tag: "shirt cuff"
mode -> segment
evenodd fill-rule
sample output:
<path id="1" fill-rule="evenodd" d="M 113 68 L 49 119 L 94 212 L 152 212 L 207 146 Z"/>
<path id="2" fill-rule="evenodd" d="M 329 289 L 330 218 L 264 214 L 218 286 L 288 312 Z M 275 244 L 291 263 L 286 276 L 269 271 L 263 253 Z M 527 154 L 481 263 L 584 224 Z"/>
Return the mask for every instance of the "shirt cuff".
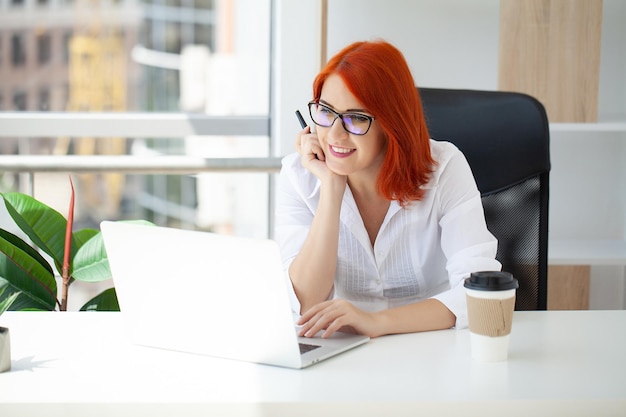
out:
<path id="1" fill-rule="evenodd" d="M 459 285 L 449 290 L 432 297 L 431 298 L 439 301 L 447 307 L 456 317 L 455 329 L 463 329 L 468 327 L 467 311 L 466 292 L 462 281 Z"/>
<path id="2" fill-rule="evenodd" d="M 289 300 L 294 318 L 295 321 L 300 317 L 301 305 L 295 293 L 289 274 L 288 270 L 285 270 L 284 275 L 285 275 L 287 291 L 288 291 Z"/>

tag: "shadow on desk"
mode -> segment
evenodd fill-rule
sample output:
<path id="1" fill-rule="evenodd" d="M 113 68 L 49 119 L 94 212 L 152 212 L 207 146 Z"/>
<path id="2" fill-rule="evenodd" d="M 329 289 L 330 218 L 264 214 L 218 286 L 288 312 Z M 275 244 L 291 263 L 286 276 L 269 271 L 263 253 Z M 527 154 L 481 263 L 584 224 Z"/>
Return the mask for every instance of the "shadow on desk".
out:
<path id="1" fill-rule="evenodd" d="M 16 360 L 12 360 L 11 365 L 11 372 L 26 371 L 33 371 L 40 368 L 47 368 L 50 366 L 46 366 L 50 363 L 55 361 L 53 360 L 45 360 L 35 361 L 33 355 Z"/>

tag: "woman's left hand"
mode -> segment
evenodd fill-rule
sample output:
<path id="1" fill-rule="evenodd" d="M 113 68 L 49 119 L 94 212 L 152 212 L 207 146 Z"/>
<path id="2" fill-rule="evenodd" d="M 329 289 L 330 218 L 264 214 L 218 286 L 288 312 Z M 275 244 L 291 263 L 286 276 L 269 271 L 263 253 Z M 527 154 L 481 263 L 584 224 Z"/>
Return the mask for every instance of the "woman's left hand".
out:
<path id="1" fill-rule="evenodd" d="M 362 334 L 374 337 L 384 334 L 380 328 L 380 324 L 375 313 L 366 312 L 356 307 L 348 301 L 340 299 L 336 299 L 317 304 L 302 315 L 297 324 L 302 326 L 298 333 L 299 336 L 314 337 L 319 331 L 324 330 L 322 337 L 327 338 L 337 331 Z"/>

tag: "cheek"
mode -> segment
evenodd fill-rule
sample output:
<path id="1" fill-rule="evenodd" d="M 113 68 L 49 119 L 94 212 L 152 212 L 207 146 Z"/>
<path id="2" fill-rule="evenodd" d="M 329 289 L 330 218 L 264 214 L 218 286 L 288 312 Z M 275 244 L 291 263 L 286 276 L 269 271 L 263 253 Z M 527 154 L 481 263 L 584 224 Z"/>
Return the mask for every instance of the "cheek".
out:
<path id="1" fill-rule="evenodd" d="M 384 155 L 386 153 L 388 140 L 387 139 L 383 133 L 378 133 L 377 131 L 377 136 L 373 137 L 371 143 L 371 147 L 372 151 L 378 154 Z"/>
<path id="2" fill-rule="evenodd" d="M 328 134 L 327 129 L 321 128 L 320 130 L 319 126 L 317 130 L 316 128 L 316 132 L 318 140 L 322 146 L 326 146 L 327 144 L 327 139 L 328 137 L 327 132 Z"/>

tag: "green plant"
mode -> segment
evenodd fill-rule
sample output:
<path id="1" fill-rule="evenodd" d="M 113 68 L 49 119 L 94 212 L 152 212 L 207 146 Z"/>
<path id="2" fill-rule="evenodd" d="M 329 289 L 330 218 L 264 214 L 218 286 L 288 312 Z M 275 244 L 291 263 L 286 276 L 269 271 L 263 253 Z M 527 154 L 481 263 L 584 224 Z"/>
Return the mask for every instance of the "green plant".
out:
<path id="1" fill-rule="evenodd" d="M 12 304 L 19 295 L 21 293 L 17 292 L 12 293 L 12 294 L 0 301 L 0 315 L 2 315 Z M 4 292 L 8 283 L 5 279 L 0 279 L 0 300 Z"/>
<path id="2" fill-rule="evenodd" d="M 112 278 L 106 253 L 100 231 L 93 229 L 84 229 L 72 232 L 74 195 L 73 190 L 70 205 L 70 213 L 67 220 L 57 211 L 27 194 L 12 192 L 0 194 L 10 216 L 33 244 L 33 247 L 19 237 L 0 227 L 0 279 L 6 282 L 7 295 L 0 294 L 0 306 L 12 297 L 12 310 L 67 310 L 68 289 L 74 280 L 89 282 L 99 282 Z M 109 288 L 87 302 L 80 310 L 119 310 L 115 288 Z M 62 278 L 61 296 L 59 300 L 55 269 Z M 50 258 L 49 262 L 44 255 Z"/>

